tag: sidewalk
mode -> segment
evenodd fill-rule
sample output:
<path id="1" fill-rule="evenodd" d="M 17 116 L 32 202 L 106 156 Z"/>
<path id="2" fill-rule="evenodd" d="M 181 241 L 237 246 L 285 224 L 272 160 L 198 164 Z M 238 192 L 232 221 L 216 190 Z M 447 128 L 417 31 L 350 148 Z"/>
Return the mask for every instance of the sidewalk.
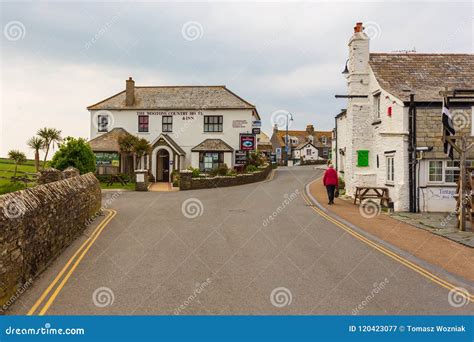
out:
<path id="1" fill-rule="evenodd" d="M 327 205 L 327 199 L 326 190 L 320 178 L 310 185 L 310 191 L 313 197 L 325 208 L 347 221 L 394 246 L 411 254 L 427 262 L 440 267 L 451 273 L 458 275 L 470 281 L 474 281 L 474 249 L 449 240 L 390 217 L 388 214 L 382 213 L 371 218 L 362 216 L 359 210 L 359 206 L 354 204 L 350 201 L 340 199 L 336 199 L 335 204 L 331 206 Z"/>

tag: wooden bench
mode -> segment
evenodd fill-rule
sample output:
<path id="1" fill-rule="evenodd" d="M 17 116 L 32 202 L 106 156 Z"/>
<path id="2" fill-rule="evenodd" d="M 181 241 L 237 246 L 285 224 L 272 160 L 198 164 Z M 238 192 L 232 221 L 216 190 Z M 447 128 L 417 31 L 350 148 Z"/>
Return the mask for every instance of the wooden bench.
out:
<path id="1" fill-rule="evenodd" d="M 380 199 L 380 205 L 388 207 L 390 199 L 388 192 L 388 188 L 384 187 L 363 187 L 357 186 L 354 199 L 354 204 L 357 204 L 357 200 L 359 199 L 359 203 L 366 199 Z"/>

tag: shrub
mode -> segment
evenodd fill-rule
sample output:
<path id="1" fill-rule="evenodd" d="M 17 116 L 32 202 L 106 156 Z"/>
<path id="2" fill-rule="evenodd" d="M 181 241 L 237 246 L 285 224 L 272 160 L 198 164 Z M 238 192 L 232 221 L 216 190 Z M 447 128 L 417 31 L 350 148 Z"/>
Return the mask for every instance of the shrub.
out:
<path id="1" fill-rule="evenodd" d="M 54 155 L 49 165 L 59 170 L 63 170 L 71 166 L 77 168 L 82 175 L 88 172 L 95 172 L 96 168 L 96 163 L 95 156 L 91 148 L 83 138 L 79 138 L 67 137 L 60 145 L 59 150 Z"/>
<path id="2" fill-rule="evenodd" d="M 220 165 L 219 166 L 217 169 L 217 174 L 221 176 L 223 176 L 227 175 L 229 170 L 228 166 L 225 163 Z"/>
<path id="3" fill-rule="evenodd" d="M 254 172 L 258 171 L 258 168 L 254 165 L 247 165 L 246 168 L 246 172 Z"/>
<path id="4" fill-rule="evenodd" d="M 200 173 L 201 173 L 199 169 L 198 168 L 194 168 L 190 166 L 189 168 L 188 166 L 188 170 L 192 171 L 192 178 L 198 178 L 200 177 Z"/>

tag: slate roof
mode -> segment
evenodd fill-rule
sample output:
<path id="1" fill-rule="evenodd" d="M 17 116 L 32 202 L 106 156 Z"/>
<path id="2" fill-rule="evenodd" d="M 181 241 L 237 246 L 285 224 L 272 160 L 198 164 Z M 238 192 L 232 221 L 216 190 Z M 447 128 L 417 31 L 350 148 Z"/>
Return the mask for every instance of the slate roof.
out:
<path id="1" fill-rule="evenodd" d="M 234 149 L 222 140 L 220 139 L 207 139 L 202 142 L 190 150 L 193 152 L 203 152 L 207 151 L 224 152 L 232 152 L 233 150 Z"/>
<path id="2" fill-rule="evenodd" d="M 413 53 L 371 53 L 369 63 L 381 87 L 398 98 L 403 101 L 408 101 L 410 92 L 415 93 L 415 101 L 441 101 L 443 97 L 438 93 L 445 90 L 446 85 L 448 90 L 461 89 L 474 89 L 474 54 L 435 54 Z"/>
<path id="3" fill-rule="evenodd" d="M 115 95 L 88 107 L 88 110 L 163 110 L 177 109 L 176 110 L 192 109 L 196 110 L 213 109 L 255 109 L 255 106 L 244 100 L 232 92 L 224 86 L 135 86 L 135 103 L 131 106 L 125 106 L 125 90 Z"/>
<path id="4" fill-rule="evenodd" d="M 112 130 L 97 137 L 89 141 L 88 143 L 94 152 L 120 152 L 120 147 L 118 143 L 119 137 L 127 135 L 131 133 L 122 128 L 113 128 Z"/>

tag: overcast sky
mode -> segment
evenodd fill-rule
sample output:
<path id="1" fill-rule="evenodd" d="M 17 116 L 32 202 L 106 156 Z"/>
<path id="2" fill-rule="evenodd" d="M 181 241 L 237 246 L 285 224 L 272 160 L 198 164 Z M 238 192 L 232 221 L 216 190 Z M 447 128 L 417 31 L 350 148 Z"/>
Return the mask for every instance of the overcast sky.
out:
<path id="1" fill-rule="evenodd" d="M 458 3 L 447 1 L 409 3 L 393 2 L 299 2 L 295 3 L 205 2 L 200 3 L 106 2 L 69 3 L 57 2 L 7 2 L 1 4 L 1 125 L 0 156 L 5 156 L 9 149 L 20 149 L 32 156 L 24 142 L 43 126 L 59 128 L 64 135 L 89 137 L 89 118 L 86 107 L 125 89 L 125 79 L 132 75 L 138 85 L 224 85 L 256 106 L 262 118 L 264 131 L 271 133 L 271 114 L 280 109 L 294 114 L 293 129 L 302 129 L 311 122 L 317 130 L 333 129 L 334 117 L 345 104 L 344 100 L 334 98 L 334 94 L 345 94 L 345 82 L 341 74 L 347 57 L 347 44 L 356 21 L 363 21 L 370 36 L 372 52 L 387 52 L 417 48 L 416 52 L 473 52 L 473 4 L 469 1 Z"/>

